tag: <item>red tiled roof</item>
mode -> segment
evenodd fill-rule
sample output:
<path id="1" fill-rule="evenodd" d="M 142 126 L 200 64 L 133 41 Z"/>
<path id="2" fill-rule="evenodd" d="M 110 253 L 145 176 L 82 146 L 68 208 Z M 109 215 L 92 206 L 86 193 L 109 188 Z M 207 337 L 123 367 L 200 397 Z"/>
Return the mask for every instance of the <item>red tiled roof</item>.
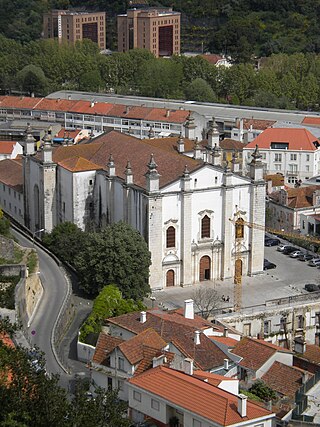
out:
<path id="1" fill-rule="evenodd" d="M 240 365 L 252 370 L 256 371 L 264 365 L 269 359 L 273 355 L 278 351 L 281 352 L 290 352 L 287 350 L 262 340 L 253 339 L 246 337 L 239 341 L 231 352 L 241 357 Z"/>
<path id="2" fill-rule="evenodd" d="M 268 128 L 261 133 L 255 140 L 247 144 L 246 148 L 255 148 L 256 144 L 261 149 L 270 149 L 271 143 L 289 143 L 288 150 L 299 150 L 314 151 L 317 149 L 313 142 L 315 142 L 320 145 L 320 141 L 310 132 L 303 128 Z"/>
<path id="3" fill-rule="evenodd" d="M 16 143 L 17 142 L 9 141 L 0 141 L 0 154 L 11 154 L 13 150 L 14 146 Z"/>
<path id="4" fill-rule="evenodd" d="M 286 188 L 287 196 L 287 206 L 291 208 L 305 208 L 313 206 L 313 194 L 315 190 L 320 190 L 320 185 L 310 185 L 310 186 L 294 188 Z M 279 203 L 281 198 L 281 191 L 276 191 L 269 195 L 271 199 Z"/>
<path id="5" fill-rule="evenodd" d="M 92 360 L 93 362 L 101 365 L 105 365 L 106 363 L 106 358 L 109 353 L 121 343 L 123 342 L 123 339 L 119 337 L 114 337 L 101 332 L 98 339 L 96 346 L 95 352 Z"/>
<path id="6" fill-rule="evenodd" d="M 61 128 L 59 132 L 56 135 L 57 138 L 64 138 L 64 136 L 66 136 L 73 139 L 82 131 L 82 129 L 70 130 L 67 131 L 65 128 Z"/>
<path id="7" fill-rule="evenodd" d="M 113 104 L 102 102 L 94 102 L 82 100 L 71 100 L 61 99 L 17 97 L 9 96 L 4 96 L 0 98 L 0 107 L 6 108 L 27 109 L 41 111 L 58 111 L 80 113 L 85 114 L 104 115 L 142 120 L 157 121 L 163 121 L 171 123 L 184 123 L 189 115 L 189 111 L 183 110 L 168 110 L 160 108 L 155 108 L 135 106 L 129 106 L 118 104 Z"/>
<path id="8" fill-rule="evenodd" d="M 316 345 L 307 344 L 306 346 L 306 350 L 303 354 L 299 354 L 298 356 L 309 361 L 309 362 L 320 365 L 320 347 Z"/>
<path id="9" fill-rule="evenodd" d="M 265 177 L 265 182 L 272 181 L 272 187 L 275 187 L 284 186 L 284 176 L 281 174 L 274 174 L 270 175 L 266 175 Z"/>
<path id="10" fill-rule="evenodd" d="M 169 138 L 164 138 L 144 139 L 143 141 L 151 146 L 155 147 L 172 152 L 178 153 L 177 146 L 177 142 L 179 139 L 179 137 L 167 137 Z M 184 148 L 185 152 L 191 152 L 193 149 L 194 145 L 194 141 L 187 138 L 183 138 L 184 144 Z"/>
<path id="11" fill-rule="evenodd" d="M 263 375 L 261 379 L 272 389 L 283 396 L 287 396 L 293 399 L 296 392 L 302 385 L 303 371 L 294 367 L 288 366 L 276 361 L 272 365 L 267 372 Z"/>
<path id="12" fill-rule="evenodd" d="M 166 342 L 170 342 L 179 349 L 184 356 L 192 358 L 195 362 L 195 365 L 201 369 L 208 370 L 214 367 L 223 366 L 225 355 L 214 342 L 213 342 L 203 333 L 200 334 L 200 344 L 195 346 L 194 339 L 195 331 L 198 330 L 200 331 L 213 326 L 199 316 L 195 316 L 195 319 L 186 319 L 181 315 L 179 311 L 165 312 L 157 309 L 147 310 L 146 323 L 140 323 L 140 312 L 129 313 L 113 318 L 108 319 L 109 323 L 117 325 L 134 333 L 137 334 L 146 329 L 153 328 Z"/>
<path id="13" fill-rule="evenodd" d="M 15 159 L 5 159 L 0 162 L 0 182 L 4 183 L 12 188 L 16 191 L 22 193 L 23 189 L 23 169 L 22 165 L 21 160 Z"/>
<path id="14" fill-rule="evenodd" d="M 226 346 L 230 347 L 234 347 L 239 341 L 238 341 L 234 339 L 229 337 L 219 336 L 208 336 L 211 340 L 219 342 L 226 345 Z"/>
<path id="15" fill-rule="evenodd" d="M 244 146 L 245 146 L 242 142 L 234 140 L 229 138 L 226 138 L 221 141 L 220 142 L 220 147 L 224 150 L 236 150 L 238 151 L 243 150 Z"/>
<path id="16" fill-rule="evenodd" d="M 194 370 L 193 376 L 202 380 L 212 385 L 217 386 L 223 381 L 236 381 L 236 379 L 232 378 L 224 377 L 224 376 L 200 370 L 196 370 L 195 372 Z"/>
<path id="17" fill-rule="evenodd" d="M 60 166 L 72 172 L 80 172 L 96 170 L 102 169 L 102 166 L 99 166 L 81 157 L 75 157 L 59 162 Z"/>
<path id="18" fill-rule="evenodd" d="M 313 117 L 307 116 L 302 120 L 302 124 L 311 125 L 313 125 L 320 126 L 320 117 Z"/>
<path id="19" fill-rule="evenodd" d="M 255 119 L 243 119 L 243 128 L 250 131 L 251 125 L 253 130 L 264 130 L 271 127 L 276 122 L 271 120 Z M 238 123 L 237 127 L 240 128 L 240 123 Z"/>
<path id="20" fill-rule="evenodd" d="M 153 329 L 149 328 L 140 333 L 132 338 L 122 343 L 118 346 L 121 351 L 130 363 L 134 365 L 143 359 L 143 350 L 144 346 L 158 350 L 160 350 L 167 345 L 166 341 Z"/>
<path id="21" fill-rule="evenodd" d="M 198 55 L 200 56 L 211 64 L 215 65 L 219 60 L 223 59 L 223 56 L 216 54 L 201 54 L 203 55 Z"/>
<path id="22" fill-rule="evenodd" d="M 237 410 L 237 403 L 238 397 L 194 377 L 172 369 L 160 366 L 128 380 L 132 384 L 148 392 L 160 397 L 168 402 L 179 406 L 190 412 L 205 418 L 211 422 L 226 426 L 262 417 L 273 417 L 272 413 L 250 401 L 247 402 L 247 417 L 241 417 Z"/>

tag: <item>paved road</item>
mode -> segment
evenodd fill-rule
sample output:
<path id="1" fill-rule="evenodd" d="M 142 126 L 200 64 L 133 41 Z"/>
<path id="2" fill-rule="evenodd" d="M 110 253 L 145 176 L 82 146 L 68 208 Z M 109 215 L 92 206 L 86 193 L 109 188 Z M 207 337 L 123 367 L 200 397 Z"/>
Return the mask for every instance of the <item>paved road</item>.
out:
<path id="1" fill-rule="evenodd" d="M 267 270 L 263 274 L 252 277 L 243 277 L 242 292 L 242 307 L 248 307 L 263 304 L 268 300 L 296 295 L 307 292 L 303 288 L 306 283 L 320 283 L 320 270 L 314 267 L 307 266 L 307 263 L 291 258 L 277 251 L 275 247 L 265 247 L 265 258 L 277 265 L 277 268 L 273 270 Z M 176 287 L 167 289 L 163 291 L 157 291 L 152 295 L 157 299 L 153 303 L 155 306 L 160 303 L 169 309 L 177 307 L 183 307 L 183 303 L 185 299 L 191 298 L 194 292 L 199 286 L 215 288 L 220 295 L 230 296 L 230 303 L 221 303 L 227 307 L 233 306 L 233 291 L 234 287 L 232 278 L 224 281 L 210 281 L 185 288 Z M 152 301 L 148 300 L 146 302 L 149 307 L 152 307 Z"/>
<path id="2" fill-rule="evenodd" d="M 67 285 L 65 277 L 62 271 L 51 257 L 40 248 L 36 246 L 37 253 L 39 258 L 40 276 L 44 291 L 43 296 L 37 309 L 37 311 L 29 327 L 29 336 L 31 345 L 36 345 L 45 353 L 46 361 L 46 368 L 49 373 L 60 374 L 62 382 L 67 381 L 68 377 L 57 361 L 52 349 L 51 342 L 52 331 L 60 309 L 67 294 Z M 20 244 L 25 247 L 32 247 L 32 242 L 16 231 L 12 232 L 17 238 Z"/>
<path id="3" fill-rule="evenodd" d="M 77 99 L 81 99 L 100 102 L 105 102 L 117 104 L 131 105 L 135 105 L 160 108 L 179 109 L 191 110 L 208 117 L 214 116 L 217 119 L 228 119 L 245 118 L 266 119 L 280 121 L 286 121 L 294 123 L 301 123 L 302 119 L 307 115 L 320 115 L 316 112 L 312 112 L 287 110 L 282 110 L 253 107 L 239 106 L 234 106 L 226 104 L 190 103 L 184 101 L 153 98 L 129 96 L 73 91 L 59 91 L 48 95 L 47 98 Z"/>

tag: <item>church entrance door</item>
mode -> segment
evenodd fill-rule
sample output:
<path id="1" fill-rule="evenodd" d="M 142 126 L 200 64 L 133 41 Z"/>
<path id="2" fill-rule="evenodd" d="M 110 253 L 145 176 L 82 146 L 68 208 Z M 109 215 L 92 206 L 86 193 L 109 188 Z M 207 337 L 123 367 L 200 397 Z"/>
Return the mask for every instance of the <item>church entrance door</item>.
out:
<path id="1" fill-rule="evenodd" d="M 175 285 L 174 281 L 175 283 L 175 277 L 174 277 L 175 275 L 174 270 L 168 270 L 166 274 L 166 286 L 169 287 L 173 286 Z"/>
<path id="2" fill-rule="evenodd" d="M 211 261 L 209 256 L 203 256 L 200 261 L 200 275 L 199 280 L 202 281 L 206 280 L 210 280 L 211 276 L 210 274 L 211 268 Z"/>

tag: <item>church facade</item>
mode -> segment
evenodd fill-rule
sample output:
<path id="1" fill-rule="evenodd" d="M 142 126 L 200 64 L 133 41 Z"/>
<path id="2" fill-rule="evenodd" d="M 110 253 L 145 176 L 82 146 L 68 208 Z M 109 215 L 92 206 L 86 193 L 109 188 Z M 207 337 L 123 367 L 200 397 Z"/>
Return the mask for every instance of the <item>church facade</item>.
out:
<path id="1" fill-rule="evenodd" d="M 151 252 L 150 285 L 153 290 L 173 286 L 185 286 L 208 280 L 231 278 L 241 281 L 241 276 L 259 274 L 263 269 L 264 247 L 264 232 L 262 227 L 251 227 L 251 223 L 265 225 L 265 185 L 262 174 L 263 168 L 258 151 L 253 154 L 249 177 L 242 176 L 228 167 L 221 168 L 220 161 L 219 139 L 213 130 L 209 132 L 206 161 L 196 156 L 197 144 L 193 158 L 179 153 L 179 138 L 171 138 L 168 144 L 166 140 L 161 147 L 152 145 L 148 140 L 139 140 L 131 136 L 114 131 L 104 134 L 85 144 L 54 147 L 49 136 L 45 136 L 42 150 L 36 152 L 30 129 L 25 140 L 23 161 L 25 225 L 32 231 L 43 230 L 50 232 L 56 224 L 66 221 L 72 221 L 84 230 L 92 226 L 99 227 L 119 221 L 127 222 L 144 236 Z"/>

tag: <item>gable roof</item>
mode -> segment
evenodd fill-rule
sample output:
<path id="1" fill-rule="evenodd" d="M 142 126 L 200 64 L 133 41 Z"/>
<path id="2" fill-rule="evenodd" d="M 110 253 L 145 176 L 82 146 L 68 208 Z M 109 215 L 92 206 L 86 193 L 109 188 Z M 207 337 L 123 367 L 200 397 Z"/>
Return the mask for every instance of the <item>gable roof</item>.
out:
<path id="1" fill-rule="evenodd" d="M 250 130 L 252 125 L 252 130 L 264 130 L 270 127 L 276 123 L 276 121 L 260 119 L 243 119 L 243 128 L 247 130 Z M 240 122 L 238 122 L 237 127 L 240 128 Z"/>
<path id="2" fill-rule="evenodd" d="M 283 396 L 287 396 L 293 398 L 296 392 L 302 385 L 303 371 L 297 368 L 286 365 L 276 361 L 272 365 L 267 372 L 263 375 L 261 379 L 272 389 Z"/>
<path id="3" fill-rule="evenodd" d="M 121 343 L 123 342 L 123 339 L 119 337 L 114 337 L 109 335 L 102 332 L 99 335 L 94 354 L 92 360 L 95 363 L 102 365 L 106 365 L 106 360 L 109 353 Z"/>
<path id="4" fill-rule="evenodd" d="M 247 417 L 241 417 L 237 410 L 237 401 L 238 397 L 221 389 L 194 377 L 186 374 L 163 366 L 160 366 L 128 380 L 129 383 L 164 399 L 168 402 L 183 408 L 208 420 L 226 426 L 262 417 L 273 417 L 272 413 L 252 402 L 247 401 Z"/>
<path id="5" fill-rule="evenodd" d="M 60 162 L 59 161 L 60 166 L 72 172 L 79 172 L 97 170 L 102 169 L 102 166 L 99 166 L 81 157 L 76 157 L 64 160 Z"/>
<path id="6" fill-rule="evenodd" d="M 285 190 L 287 194 L 287 206 L 291 208 L 307 208 L 313 206 L 313 193 L 318 190 L 320 190 L 320 185 L 310 185 L 310 186 L 294 188 L 288 188 Z M 282 193 L 279 191 L 269 193 L 269 197 L 276 202 L 280 203 Z"/>
<path id="7" fill-rule="evenodd" d="M 9 141 L 0 141 L 0 154 L 11 154 L 13 150 L 16 143 L 17 142 Z"/>
<path id="8" fill-rule="evenodd" d="M 241 357 L 240 365 L 254 371 L 256 371 L 264 365 L 267 361 L 272 356 L 277 352 L 282 352 L 291 353 L 290 351 L 267 342 L 262 340 L 253 339 L 248 337 L 245 337 L 237 343 L 232 352 L 233 353 Z"/>
<path id="9" fill-rule="evenodd" d="M 193 372 L 193 376 L 202 380 L 210 384 L 218 387 L 221 383 L 223 381 L 238 381 L 237 379 L 233 378 L 226 377 L 218 374 L 207 372 L 201 370 L 197 370 Z"/>
<path id="10" fill-rule="evenodd" d="M 312 344 L 306 344 L 306 351 L 302 354 L 297 354 L 298 357 L 301 358 L 305 359 L 312 363 L 320 365 L 320 347 L 316 345 Z"/>
<path id="11" fill-rule="evenodd" d="M 0 181 L 6 185 L 12 188 L 16 191 L 22 193 L 23 189 L 23 169 L 21 159 L 17 158 L 18 159 L 5 159 L 0 162 Z"/>
<path id="12" fill-rule="evenodd" d="M 288 150 L 297 150 L 314 151 L 317 149 L 316 146 L 318 143 L 320 146 L 320 141 L 309 131 L 303 128 L 268 128 L 259 135 L 244 148 L 250 149 L 255 148 L 256 144 L 261 149 L 270 149 L 272 143 L 288 143 Z"/>
<path id="13" fill-rule="evenodd" d="M 164 312 L 158 309 L 147 310 L 146 323 L 140 323 L 140 312 L 129 313 L 113 318 L 108 319 L 109 323 L 119 326 L 135 334 L 137 334 L 151 327 L 168 343 L 170 342 L 185 356 L 193 359 L 197 367 L 203 370 L 208 370 L 215 367 L 223 366 L 225 355 L 214 342 L 203 333 L 200 334 L 200 344 L 196 345 L 194 341 L 195 330 L 201 331 L 213 326 L 199 316 L 195 316 L 195 319 L 187 319 L 183 317 L 180 310 L 174 310 L 170 312 Z"/>

